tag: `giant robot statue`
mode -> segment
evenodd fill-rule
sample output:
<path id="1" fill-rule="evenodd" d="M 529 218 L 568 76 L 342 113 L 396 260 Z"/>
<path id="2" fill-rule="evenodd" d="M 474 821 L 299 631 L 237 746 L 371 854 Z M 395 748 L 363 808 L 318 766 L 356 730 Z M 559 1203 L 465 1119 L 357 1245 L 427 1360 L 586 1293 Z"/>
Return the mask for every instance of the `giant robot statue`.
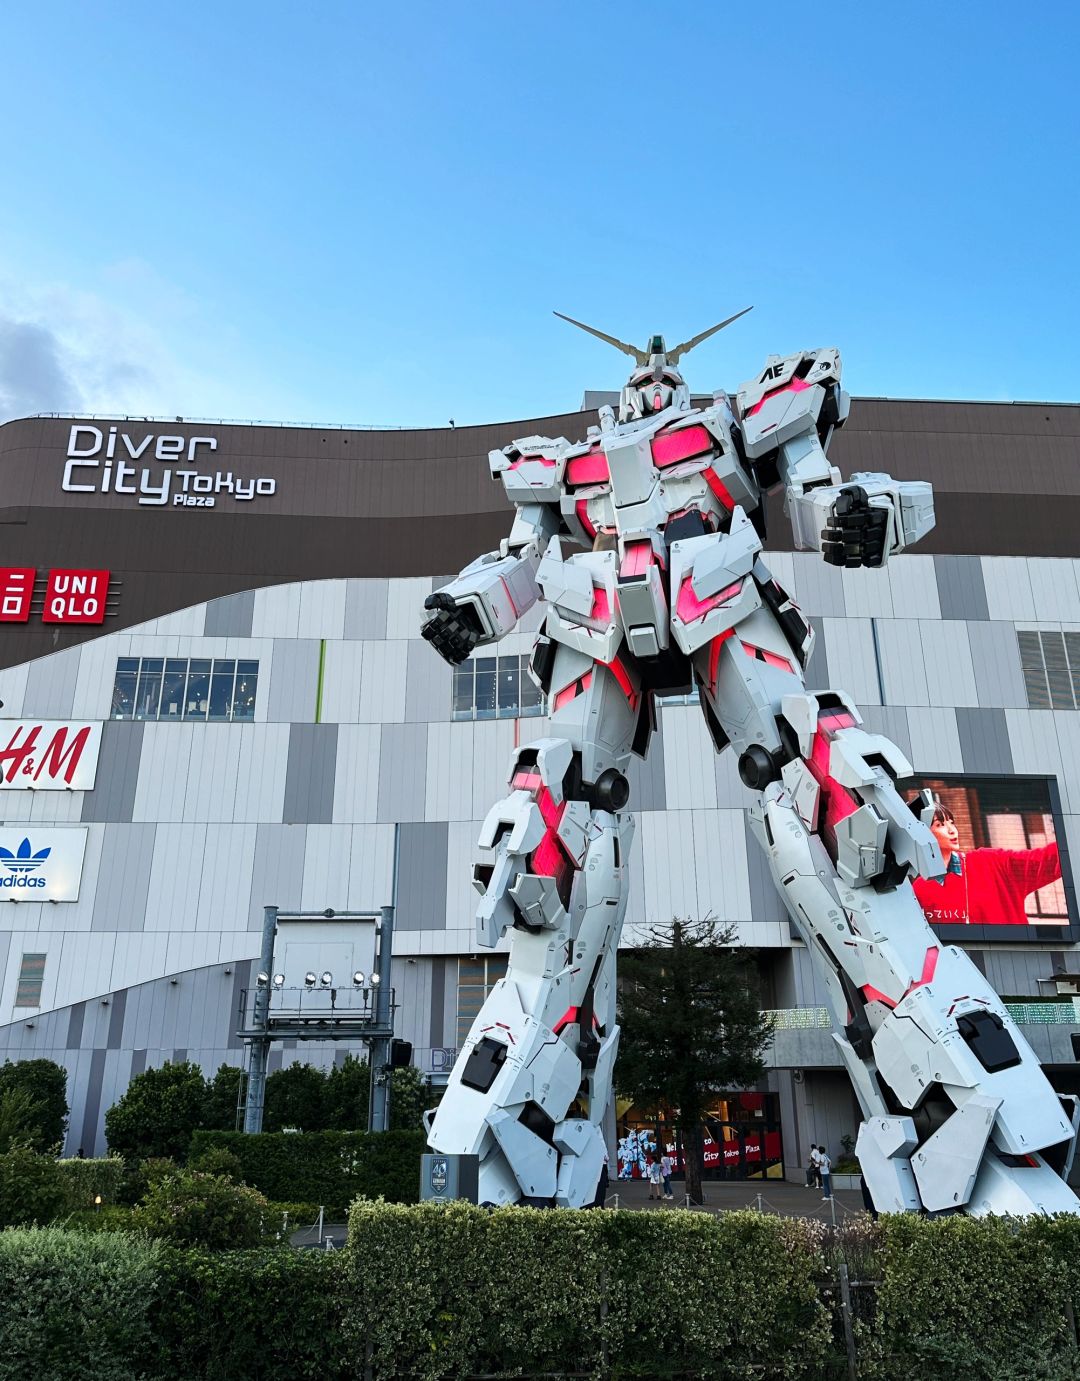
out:
<path id="1" fill-rule="evenodd" d="M 1076 1134 L 1075 1106 L 1058 1098 L 998 997 L 963 951 L 940 942 L 925 921 L 910 878 L 942 876 L 943 860 L 927 823 L 904 803 L 894 783 L 912 770 L 894 743 L 866 731 L 848 694 L 803 683 L 813 630 L 762 559 L 763 494 L 781 485 L 796 544 L 841 567 L 879 567 L 934 526 L 931 486 L 863 472 L 845 483 L 827 458 L 829 440 L 849 412 L 836 348 L 770 357 L 756 378 L 698 410 L 677 367 L 680 357 L 728 321 L 669 351 L 658 335 L 642 350 L 583 326 L 636 360 L 616 415 L 606 405 L 583 442 L 528 436 L 490 454 L 490 467 L 517 510 L 509 538 L 427 599 L 423 636 L 452 664 L 505 635 L 538 599 L 548 609 L 530 663 L 550 707 L 548 734 L 514 752 L 508 793 L 484 821 L 476 869 L 478 942 L 489 947 L 512 931 L 508 972 L 491 991 L 464 1044 L 428 1134 L 433 1152 L 479 1155 L 479 1201 L 580 1206 L 593 1203 L 605 1158 L 604 1124 L 616 1055 L 615 972 L 633 830 L 626 773 L 631 753 L 644 757 L 654 725 L 654 695 L 696 689 L 716 749 L 737 753 L 740 777 L 755 798 L 750 817 L 788 912 L 827 989 L 838 1045 L 864 1113 L 856 1150 L 879 1210 L 964 1211 L 971 1214 L 1080 1211 L 1065 1181 Z"/>

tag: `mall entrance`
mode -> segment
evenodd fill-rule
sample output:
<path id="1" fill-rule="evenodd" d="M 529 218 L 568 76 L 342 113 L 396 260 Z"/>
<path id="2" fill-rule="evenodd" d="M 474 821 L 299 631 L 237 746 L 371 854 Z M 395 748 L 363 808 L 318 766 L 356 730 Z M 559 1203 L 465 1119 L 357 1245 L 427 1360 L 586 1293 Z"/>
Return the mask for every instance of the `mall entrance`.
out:
<path id="1" fill-rule="evenodd" d="M 743 1092 L 716 1096 L 703 1122 L 703 1177 L 708 1180 L 784 1179 L 779 1100 L 777 1094 L 765 1092 Z M 621 1180 L 646 1178 L 649 1162 L 667 1153 L 673 1159 L 675 1178 L 683 1177 L 683 1147 L 669 1109 L 643 1110 L 623 1099 L 617 1102 L 617 1176 Z"/>

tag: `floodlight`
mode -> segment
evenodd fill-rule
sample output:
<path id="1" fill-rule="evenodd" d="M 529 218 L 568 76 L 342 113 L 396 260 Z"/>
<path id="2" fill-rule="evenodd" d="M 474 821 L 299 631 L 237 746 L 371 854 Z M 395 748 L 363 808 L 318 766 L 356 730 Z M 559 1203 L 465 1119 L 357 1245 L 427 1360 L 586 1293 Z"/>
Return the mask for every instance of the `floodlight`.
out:
<path id="1" fill-rule="evenodd" d="M 365 974 L 361 971 L 356 971 L 352 977 L 352 981 L 355 987 L 360 988 L 364 986 Z"/>
<path id="2" fill-rule="evenodd" d="M 315 986 L 316 982 L 316 975 L 310 971 L 305 974 L 305 986 L 311 988 Z"/>
<path id="3" fill-rule="evenodd" d="M 282 973 L 278 973 L 274 975 L 273 983 L 275 987 L 279 988 L 283 987 L 285 980 L 285 975 Z"/>
<path id="4" fill-rule="evenodd" d="M 257 986 L 262 987 L 266 987 L 269 981 L 268 975 L 264 972 L 259 972 L 257 976 Z"/>
<path id="5" fill-rule="evenodd" d="M 377 987 L 381 980 L 378 972 L 372 972 L 370 979 L 371 986 Z"/>
<path id="6" fill-rule="evenodd" d="M 324 971 L 321 976 L 321 982 L 324 987 L 330 987 L 333 982 L 333 974 L 329 971 Z"/>

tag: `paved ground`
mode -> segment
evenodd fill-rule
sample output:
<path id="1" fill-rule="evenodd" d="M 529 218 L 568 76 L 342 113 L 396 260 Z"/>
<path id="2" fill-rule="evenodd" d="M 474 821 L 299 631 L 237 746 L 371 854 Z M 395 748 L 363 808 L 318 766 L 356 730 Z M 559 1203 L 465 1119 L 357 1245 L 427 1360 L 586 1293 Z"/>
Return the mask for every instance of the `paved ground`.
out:
<path id="1" fill-rule="evenodd" d="M 710 1181 L 703 1184 L 704 1210 L 718 1212 L 742 1208 L 761 1208 L 764 1212 L 787 1216 L 813 1217 L 826 1222 L 839 1221 L 863 1209 L 860 1191 L 836 1190 L 833 1202 L 823 1201 L 821 1191 L 779 1180 L 760 1181 Z M 681 1183 L 674 1183 L 675 1204 L 648 1199 L 648 1185 L 640 1181 L 617 1181 L 609 1185 L 608 1207 L 649 1211 L 669 1211 L 673 1207 L 685 1207 Z"/>
<path id="2" fill-rule="evenodd" d="M 760 1208 L 765 1212 L 782 1216 L 815 1218 L 824 1222 L 841 1222 L 864 1209 L 859 1191 L 837 1190 L 832 1202 L 823 1201 L 820 1191 L 778 1180 L 768 1180 L 763 1182 L 747 1181 L 708 1182 L 703 1186 L 705 1205 L 699 1211 L 720 1212 L 743 1208 Z M 680 1185 L 676 1183 L 674 1204 L 648 1199 L 648 1184 L 637 1181 L 621 1181 L 611 1184 L 607 1204 L 608 1209 L 663 1212 L 686 1206 Z M 322 1242 L 316 1229 L 309 1229 L 292 1234 L 291 1240 L 294 1247 L 312 1249 L 325 1248 L 325 1238 L 329 1238 L 334 1249 L 339 1249 L 345 1244 L 346 1224 L 327 1224 L 323 1226 Z"/>

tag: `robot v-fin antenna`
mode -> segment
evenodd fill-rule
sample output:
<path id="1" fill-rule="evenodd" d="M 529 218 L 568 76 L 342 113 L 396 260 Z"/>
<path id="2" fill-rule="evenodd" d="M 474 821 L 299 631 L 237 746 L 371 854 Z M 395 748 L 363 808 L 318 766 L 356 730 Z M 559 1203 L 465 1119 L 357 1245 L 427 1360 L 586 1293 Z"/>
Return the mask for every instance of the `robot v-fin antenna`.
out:
<path id="1" fill-rule="evenodd" d="M 754 308 L 750 306 L 733 315 L 683 343 L 666 352 L 668 362 L 672 365 L 676 365 L 682 355 L 687 353 L 708 338 L 732 323 Z"/>
<path id="2" fill-rule="evenodd" d="M 650 353 L 646 350 L 642 350 L 561 313 L 554 311 L 554 315 L 611 345 L 634 358 L 637 364 L 641 366 L 648 364 L 650 359 Z"/>

